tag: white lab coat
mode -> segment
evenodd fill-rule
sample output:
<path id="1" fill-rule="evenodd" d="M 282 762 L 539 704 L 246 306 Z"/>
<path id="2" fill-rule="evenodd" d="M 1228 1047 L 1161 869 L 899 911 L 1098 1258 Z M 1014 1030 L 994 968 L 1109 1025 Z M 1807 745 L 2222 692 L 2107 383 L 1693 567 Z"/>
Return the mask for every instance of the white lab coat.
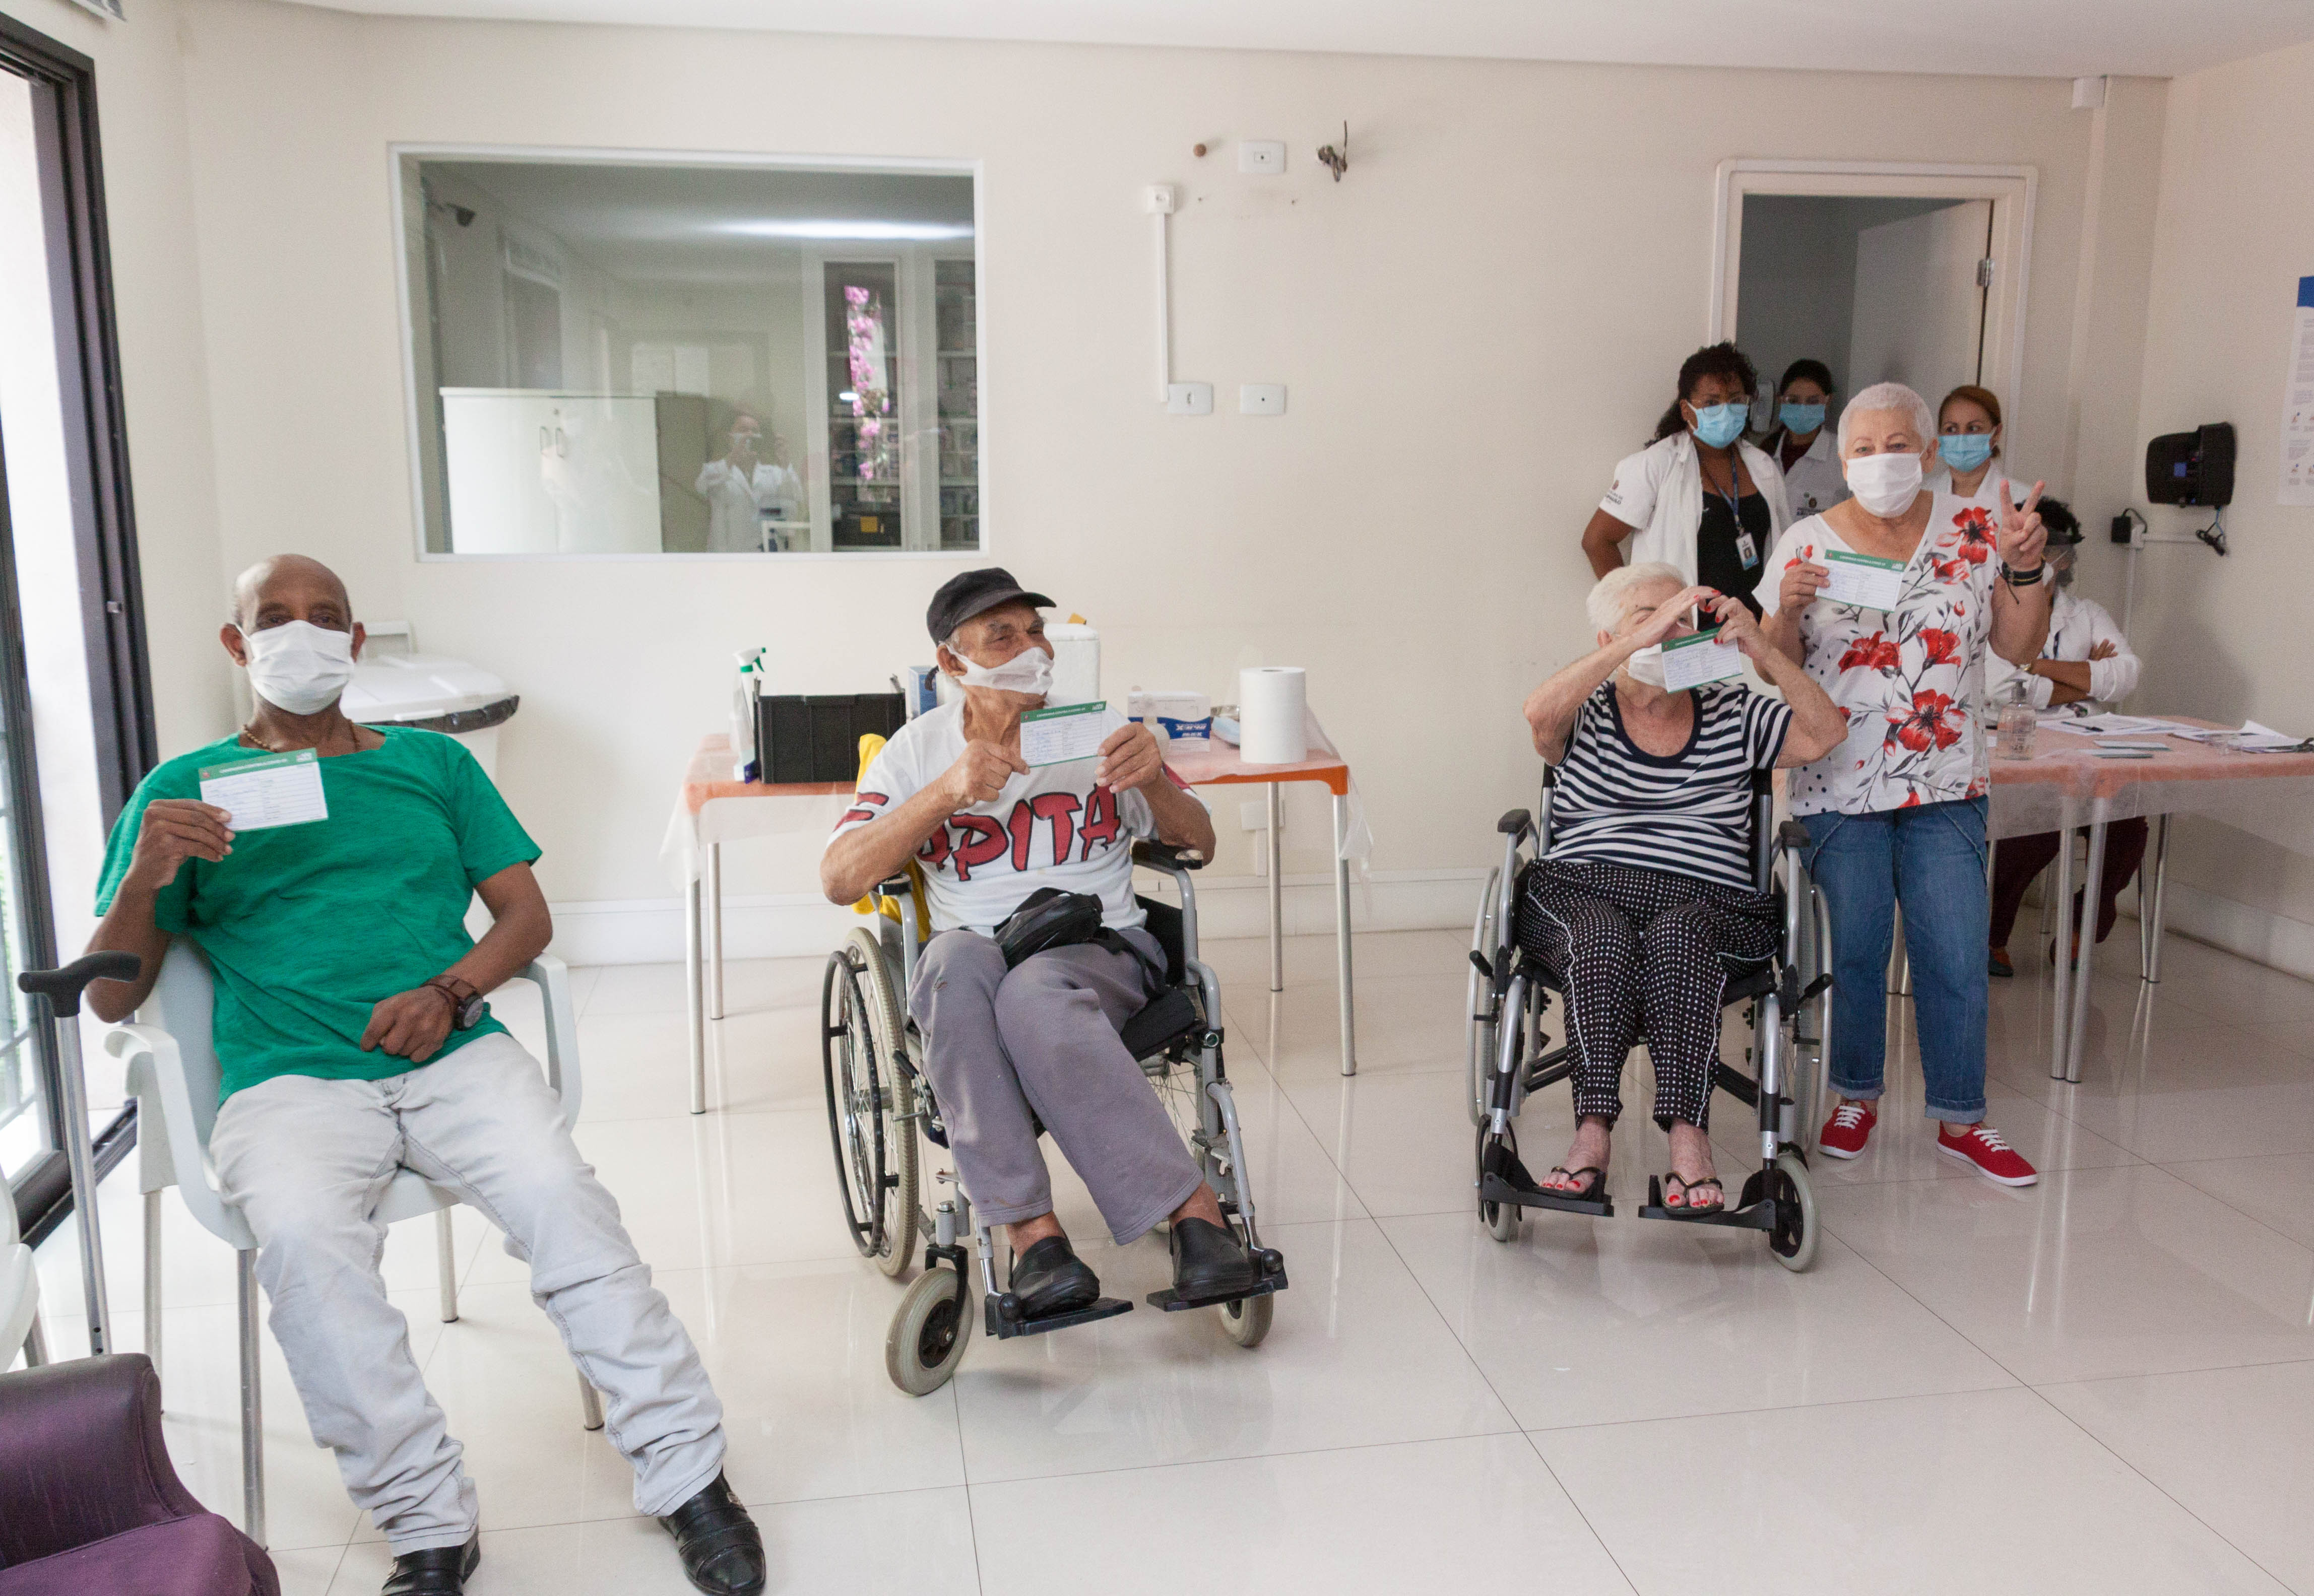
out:
<path id="1" fill-rule="evenodd" d="M 1836 424 L 1828 421 L 1816 434 L 1805 454 L 1783 472 L 1786 489 L 1788 525 L 1824 511 L 1851 496 L 1837 452 Z M 1780 430 L 1771 436 L 1762 447 L 1780 464 L 1784 433 Z"/>
<path id="2" fill-rule="evenodd" d="M 2089 667 L 2089 701 L 2079 701 L 2079 712 L 2095 713 L 2129 697 L 2137 685 L 2142 666 L 2107 610 L 2095 601 L 2060 587 L 2054 596 L 2049 630 L 2040 658 L 2062 661 L 2088 661 Z M 2036 708 L 2049 709 L 2055 683 L 2046 677 L 2032 675 L 1988 651 L 1985 656 L 1992 704 L 2008 702 L 2012 684 L 2022 681 Z M 2089 660 L 2090 650 L 2099 641 L 2110 642 L 2116 651 L 2108 658 Z"/>
<path id="3" fill-rule="evenodd" d="M 1620 462 L 1613 483 L 1598 507 L 1636 530 L 1630 540 L 1629 562 L 1662 561 L 1680 570 L 1685 582 L 1694 583 L 1697 573 L 1697 536 L 1703 507 L 1701 471 L 1692 435 L 1684 429 Z M 1774 460 L 1746 441 L 1736 445 L 1758 492 L 1764 498 L 1771 522 L 1770 548 L 1790 519 L 1783 475 Z"/>
<path id="4" fill-rule="evenodd" d="M 2031 493 L 2034 483 L 2040 479 L 2029 472 L 2021 472 L 2010 468 L 2004 454 L 1996 454 L 1991 462 L 1974 494 L 1965 498 L 1964 502 L 1998 512 L 2000 482 L 2005 478 L 2011 483 L 2011 503 L 2020 505 Z M 1955 494 L 1949 469 L 1940 466 L 1926 479 L 1925 485 L 1941 493 Z"/>
<path id="5" fill-rule="evenodd" d="M 759 511 L 769 507 L 781 512 L 779 518 L 790 519 L 799 495 L 799 481 L 791 469 L 759 461 L 749 482 L 724 457 L 705 463 L 694 488 L 709 503 L 711 517 L 705 548 L 711 552 L 759 551 L 764 548 Z"/>

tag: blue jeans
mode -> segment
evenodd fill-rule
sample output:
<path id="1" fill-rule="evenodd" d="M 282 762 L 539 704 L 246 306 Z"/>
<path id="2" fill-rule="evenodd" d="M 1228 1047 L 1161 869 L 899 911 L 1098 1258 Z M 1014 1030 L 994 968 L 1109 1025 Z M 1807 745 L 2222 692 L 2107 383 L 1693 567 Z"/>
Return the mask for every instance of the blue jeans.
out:
<path id="1" fill-rule="evenodd" d="M 1990 911 L 1985 876 L 1985 799 L 1978 798 L 1862 814 L 1816 813 L 1800 816 L 1812 840 L 1806 866 L 1828 900 L 1833 929 L 1833 1018 L 1829 1074 L 1833 1089 L 1851 1099 L 1876 1100 L 1885 1090 L 1886 979 L 1892 947 L 1895 907 L 1903 904 L 1929 1116 L 1955 1124 L 1974 1124 L 1983 1119 L 1989 974 L 1983 950 Z"/>

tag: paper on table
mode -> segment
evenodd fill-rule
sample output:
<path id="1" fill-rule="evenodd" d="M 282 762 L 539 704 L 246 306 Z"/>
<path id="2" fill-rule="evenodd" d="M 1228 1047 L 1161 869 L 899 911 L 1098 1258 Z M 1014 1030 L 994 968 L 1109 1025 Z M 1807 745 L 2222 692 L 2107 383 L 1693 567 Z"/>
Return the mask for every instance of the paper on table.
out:
<path id="1" fill-rule="evenodd" d="M 2149 734 L 2190 737 L 2203 729 L 2179 722 L 2155 718 L 2133 717 L 2107 712 L 2068 721 L 2041 723 L 2055 729 L 2098 738 L 2115 736 L 2142 736 Z"/>
<path id="2" fill-rule="evenodd" d="M 1021 719 L 1021 754 L 1024 762 L 1034 768 L 1097 756 L 1108 730 L 1106 701 L 1097 701 L 1084 704 L 1046 708 L 1024 712 Z"/>
<path id="3" fill-rule="evenodd" d="M 2276 731 L 2253 720 L 2246 720 L 2240 728 L 2193 728 L 2174 734 L 2195 741 L 2253 752 L 2298 752 L 2306 750 L 2306 741 Z"/>
<path id="4" fill-rule="evenodd" d="M 1736 646 L 1719 641 L 1721 629 L 1718 628 L 1664 642 L 1662 649 L 1666 690 L 1676 692 L 1741 675 L 1743 666 L 1742 651 Z"/>
<path id="5" fill-rule="evenodd" d="M 314 750 L 305 749 L 199 769 L 199 774 L 201 801 L 228 811 L 233 830 L 243 831 L 312 823 L 326 819 L 328 813 L 318 758 Z"/>
<path id="6" fill-rule="evenodd" d="M 1884 611 L 1893 608 L 1902 598 L 1907 563 L 1827 548 L 1823 560 L 1830 574 L 1826 586 L 1819 593 L 1819 598 Z"/>

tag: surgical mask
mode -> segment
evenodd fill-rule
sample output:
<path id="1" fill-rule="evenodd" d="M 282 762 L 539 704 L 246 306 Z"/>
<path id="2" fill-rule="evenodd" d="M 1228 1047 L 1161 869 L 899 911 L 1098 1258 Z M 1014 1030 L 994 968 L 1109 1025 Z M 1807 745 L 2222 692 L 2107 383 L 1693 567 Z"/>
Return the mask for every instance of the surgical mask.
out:
<path id="1" fill-rule="evenodd" d="M 1887 453 L 1851 458 L 1845 463 L 1846 481 L 1855 496 L 1867 510 L 1879 518 L 1894 517 L 1910 508 L 1918 496 L 1922 478 L 1921 455 L 1909 453 Z"/>
<path id="2" fill-rule="evenodd" d="M 1993 442 L 1992 434 L 1945 434 L 1938 439 L 1939 454 L 1950 469 L 1956 473 L 1973 472 L 1988 463 L 1993 453 Z"/>
<path id="3" fill-rule="evenodd" d="M 1696 412 L 1695 434 L 1701 442 L 1712 447 L 1725 447 L 1741 436 L 1749 416 L 1749 405 L 1744 403 L 1724 403 L 1700 408 Z"/>
<path id="4" fill-rule="evenodd" d="M 1635 681 L 1663 689 L 1666 684 L 1663 646 L 1656 644 L 1637 650 L 1626 659 L 1623 669 Z"/>
<path id="5" fill-rule="evenodd" d="M 1826 415 L 1826 406 L 1824 402 L 1807 403 L 1786 401 L 1780 408 L 1780 420 L 1787 430 L 1795 435 L 1803 436 L 1814 433 L 1823 427 Z"/>
<path id="6" fill-rule="evenodd" d="M 267 702 L 295 715 L 312 715 L 336 702 L 354 675 L 353 641 L 350 632 L 327 630 L 298 620 L 255 631 L 242 631 L 252 691 Z"/>
<path id="7" fill-rule="evenodd" d="M 964 668 L 960 680 L 965 686 L 1001 690 L 1034 696 L 1047 695 L 1053 686 L 1053 659 L 1043 648 L 1032 646 L 997 666 L 986 667 L 968 658 L 951 645 L 950 649 Z"/>

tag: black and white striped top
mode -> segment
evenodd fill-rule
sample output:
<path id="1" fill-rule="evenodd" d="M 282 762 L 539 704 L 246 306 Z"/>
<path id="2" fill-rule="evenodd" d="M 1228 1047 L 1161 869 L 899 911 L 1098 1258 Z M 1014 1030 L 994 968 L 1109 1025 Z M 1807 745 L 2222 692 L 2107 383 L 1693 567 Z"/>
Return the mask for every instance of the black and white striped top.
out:
<path id="1" fill-rule="evenodd" d="M 1751 772 L 1773 767 L 1792 718 L 1789 705 L 1728 682 L 1691 690 L 1696 719 L 1686 747 L 1663 757 L 1645 753 L 1629 737 L 1611 678 L 1586 701 L 1578 713 L 1558 771 L 1552 802 L 1550 859 L 1563 860 L 1600 860 L 1750 888 Z"/>

